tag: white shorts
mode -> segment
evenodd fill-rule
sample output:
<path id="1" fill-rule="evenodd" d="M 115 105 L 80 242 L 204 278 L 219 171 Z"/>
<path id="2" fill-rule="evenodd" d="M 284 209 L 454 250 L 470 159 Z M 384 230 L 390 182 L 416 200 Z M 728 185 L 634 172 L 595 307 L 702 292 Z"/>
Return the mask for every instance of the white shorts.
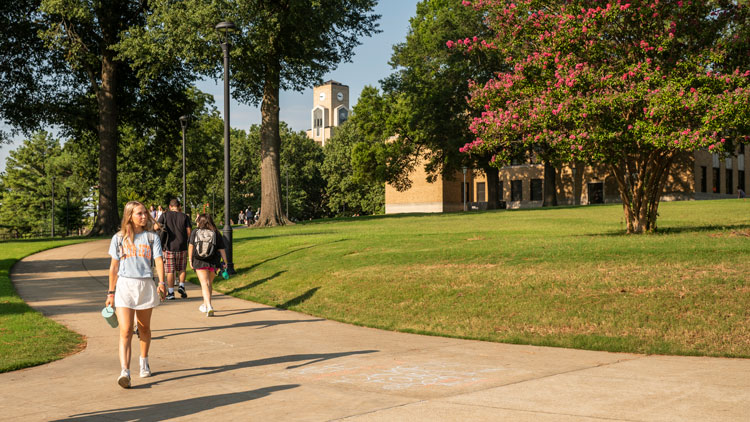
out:
<path id="1" fill-rule="evenodd" d="M 140 278 L 118 277 L 115 292 L 115 308 L 121 307 L 139 310 L 149 309 L 158 306 L 160 302 L 156 286 L 152 278 Z"/>

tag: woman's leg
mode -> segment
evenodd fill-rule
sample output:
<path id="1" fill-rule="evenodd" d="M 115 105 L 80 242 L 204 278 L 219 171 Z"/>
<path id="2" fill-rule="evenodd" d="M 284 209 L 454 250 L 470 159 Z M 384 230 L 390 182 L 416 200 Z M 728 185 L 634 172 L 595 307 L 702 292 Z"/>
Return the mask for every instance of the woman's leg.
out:
<path id="1" fill-rule="evenodd" d="M 212 271 L 210 271 L 208 275 L 208 283 L 209 299 L 208 306 L 211 307 L 211 301 L 213 290 L 213 281 L 216 275 L 216 273 Z"/>
<path id="2" fill-rule="evenodd" d="M 213 271 L 205 270 L 195 270 L 201 284 L 201 288 L 204 302 L 206 309 L 211 309 L 212 307 L 211 303 L 212 291 L 212 284 L 215 274 Z"/>
<path id="3" fill-rule="evenodd" d="M 120 329 L 119 344 L 119 357 L 122 369 L 129 369 L 131 354 L 131 341 L 133 332 L 134 310 L 129 308 L 121 307 L 116 308 L 116 312 Z"/>
<path id="4" fill-rule="evenodd" d="M 140 310 L 135 311 L 136 315 L 138 329 L 140 336 L 140 357 L 144 358 L 149 356 L 148 355 L 151 339 L 151 330 L 150 325 L 153 308 Z"/>

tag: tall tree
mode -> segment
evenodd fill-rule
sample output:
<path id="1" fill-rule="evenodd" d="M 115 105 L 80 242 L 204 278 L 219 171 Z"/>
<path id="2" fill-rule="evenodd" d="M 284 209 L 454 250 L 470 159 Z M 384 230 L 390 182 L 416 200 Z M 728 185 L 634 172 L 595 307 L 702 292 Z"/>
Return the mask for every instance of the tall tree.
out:
<path id="1" fill-rule="evenodd" d="M 261 106 L 262 119 L 261 128 L 262 198 L 261 215 L 257 225 L 270 226 L 287 224 L 281 205 L 279 111 L 279 89 L 302 90 L 320 81 L 324 74 L 333 70 L 341 61 L 350 61 L 359 38 L 376 32 L 378 15 L 371 14 L 376 0 L 319 0 L 314 2 L 299 0 L 254 1 L 250 2 L 217 0 L 188 0 L 177 3 L 166 0 L 150 1 L 153 10 L 146 29 L 135 28 L 127 32 L 130 38 L 119 47 L 121 54 L 135 62 L 142 78 L 148 79 L 168 61 L 177 58 L 185 62 L 197 73 L 218 78 L 222 71 L 221 51 L 218 47 L 219 37 L 214 28 L 218 22 L 229 20 L 234 22 L 239 32 L 231 37 L 232 84 L 234 96 L 241 101 Z"/>
<path id="2" fill-rule="evenodd" d="M 282 206 L 286 215 L 286 203 L 290 209 L 287 217 L 301 220 L 322 217 L 326 211 L 324 193 L 324 181 L 320 169 L 323 159 L 323 150 L 302 132 L 294 132 L 282 121 L 280 127 L 281 146 L 280 159 L 282 194 Z M 262 211 L 261 186 L 261 156 L 259 152 L 261 143 L 261 128 L 257 125 L 252 125 L 248 132 L 240 131 L 232 138 L 232 155 L 236 160 L 231 170 L 231 183 L 233 208 L 239 210 L 249 206 Z"/>
<path id="3" fill-rule="evenodd" d="M 64 184 L 63 173 L 56 162 L 62 153 L 59 141 L 45 132 L 39 132 L 23 142 L 16 150 L 11 151 L 7 159 L 5 173 L 0 176 L 4 190 L 2 198 L 3 206 L 0 210 L 3 228 L 16 232 L 25 233 L 40 233 L 44 231 L 49 232 L 52 216 L 52 197 Z M 57 188 L 53 191 L 56 178 Z"/>
<path id="4" fill-rule="evenodd" d="M 16 129 L 29 133 L 47 124 L 58 125 L 63 133 L 77 142 L 97 141 L 99 202 L 98 213 L 93 233 L 113 233 L 119 222 L 117 186 L 117 161 L 120 124 L 127 120 L 133 127 L 152 127 L 161 116 L 170 115 L 170 120 L 176 122 L 186 101 L 184 93 L 187 81 L 179 63 L 173 62 L 166 65 L 148 81 L 140 83 L 125 60 L 117 56 L 114 48 L 127 28 L 143 25 L 147 11 L 147 2 L 138 1 L 48 0 L 22 0 L 2 3 L 0 66 L 0 115 Z"/>
<path id="5" fill-rule="evenodd" d="M 499 1 L 463 1 L 467 6 L 481 13 L 493 31 L 493 37 L 455 40 L 450 46 L 466 52 L 487 50 L 498 51 L 512 67 L 486 83 L 471 83 L 471 105 L 481 113 L 470 125 L 477 138 L 464 147 L 464 151 L 495 154 L 495 164 L 500 165 L 510 159 L 509 154 L 519 148 L 542 144 L 556 153 L 561 160 L 607 163 L 617 181 L 629 234 L 655 230 L 659 201 L 672 165 L 680 154 L 704 148 L 714 151 L 722 150 L 726 141 L 743 141 L 750 132 L 750 60 L 747 37 L 750 27 L 750 9 L 746 3 L 729 0 L 686 1 L 620 0 L 606 3 L 590 0 L 545 1 L 529 0 L 515 2 Z"/>

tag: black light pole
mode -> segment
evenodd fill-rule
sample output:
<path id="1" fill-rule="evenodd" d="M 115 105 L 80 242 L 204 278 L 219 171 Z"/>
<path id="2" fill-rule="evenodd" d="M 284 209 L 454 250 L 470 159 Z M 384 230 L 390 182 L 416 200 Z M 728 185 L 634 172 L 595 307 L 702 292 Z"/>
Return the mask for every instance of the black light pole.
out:
<path id="1" fill-rule="evenodd" d="M 468 193 L 467 191 L 468 191 L 465 180 L 466 180 L 466 176 L 468 168 L 464 166 L 463 168 L 462 166 L 463 180 L 463 184 L 462 188 L 463 194 L 463 211 L 467 210 L 466 206 L 466 202 Z"/>
<path id="2" fill-rule="evenodd" d="M 55 208 L 54 201 L 54 193 L 55 195 L 54 184 L 55 179 L 53 175 L 52 180 L 52 190 L 51 201 L 52 207 L 51 205 L 52 210 L 51 221 L 51 237 L 54 238 L 55 236 L 55 213 L 54 206 Z"/>
<path id="3" fill-rule="evenodd" d="M 188 123 L 189 116 L 184 115 L 179 118 L 182 130 L 182 180 L 183 184 L 182 188 L 182 203 L 185 210 L 187 210 L 186 185 L 186 131 Z"/>
<path id="4" fill-rule="evenodd" d="M 230 113 L 229 70 L 229 35 L 237 29 L 232 22 L 226 21 L 217 24 L 215 28 L 220 34 L 222 41 L 221 45 L 223 53 L 224 65 L 224 224 L 223 233 L 227 259 L 227 270 L 229 274 L 235 274 L 232 249 L 232 229 L 230 219 Z"/>
<path id="5" fill-rule="evenodd" d="M 285 166 L 286 180 L 286 214 L 287 220 L 289 217 L 289 181 L 288 170 L 288 166 Z"/>
<path id="6" fill-rule="evenodd" d="M 69 228 L 69 213 L 70 193 L 70 188 L 66 186 L 66 236 L 69 236 L 70 233 Z"/>

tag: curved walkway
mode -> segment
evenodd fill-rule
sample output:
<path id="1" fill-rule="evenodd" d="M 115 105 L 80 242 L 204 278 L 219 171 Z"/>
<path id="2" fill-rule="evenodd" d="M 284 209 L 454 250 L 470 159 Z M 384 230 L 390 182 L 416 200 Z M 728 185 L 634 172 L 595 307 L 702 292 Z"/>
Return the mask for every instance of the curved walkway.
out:
<path id="1" fill-rule="evenodd" d="M 50 364 L 0 375 L 0 420 L 185 420 L 330 421 L 596 421 L 600 420 L 651 421 L 747 421 L 750 414 L 750 360 L 635 355 L 487 343 L 388 332 L 342 324 L 220 295 L 216 296 L 217 317 L 209 318 L 198 312 L 200 288 L 188 285 L 190 298 L 164 304 L 155 310 L 151 356 L 152 378 L 133 378 L 133 388 L 125 391 L 118 386 L 117 334 L 99 315 L 105 294 L 108 263 L 106 240 L 45 251 L 22 260 L 13 269 L 12 278 L 21 296 L 34 308 L 87 337 L 89 343 L 83 352 Z M 137 369 L 137 342 L 132 367 Z"/>

